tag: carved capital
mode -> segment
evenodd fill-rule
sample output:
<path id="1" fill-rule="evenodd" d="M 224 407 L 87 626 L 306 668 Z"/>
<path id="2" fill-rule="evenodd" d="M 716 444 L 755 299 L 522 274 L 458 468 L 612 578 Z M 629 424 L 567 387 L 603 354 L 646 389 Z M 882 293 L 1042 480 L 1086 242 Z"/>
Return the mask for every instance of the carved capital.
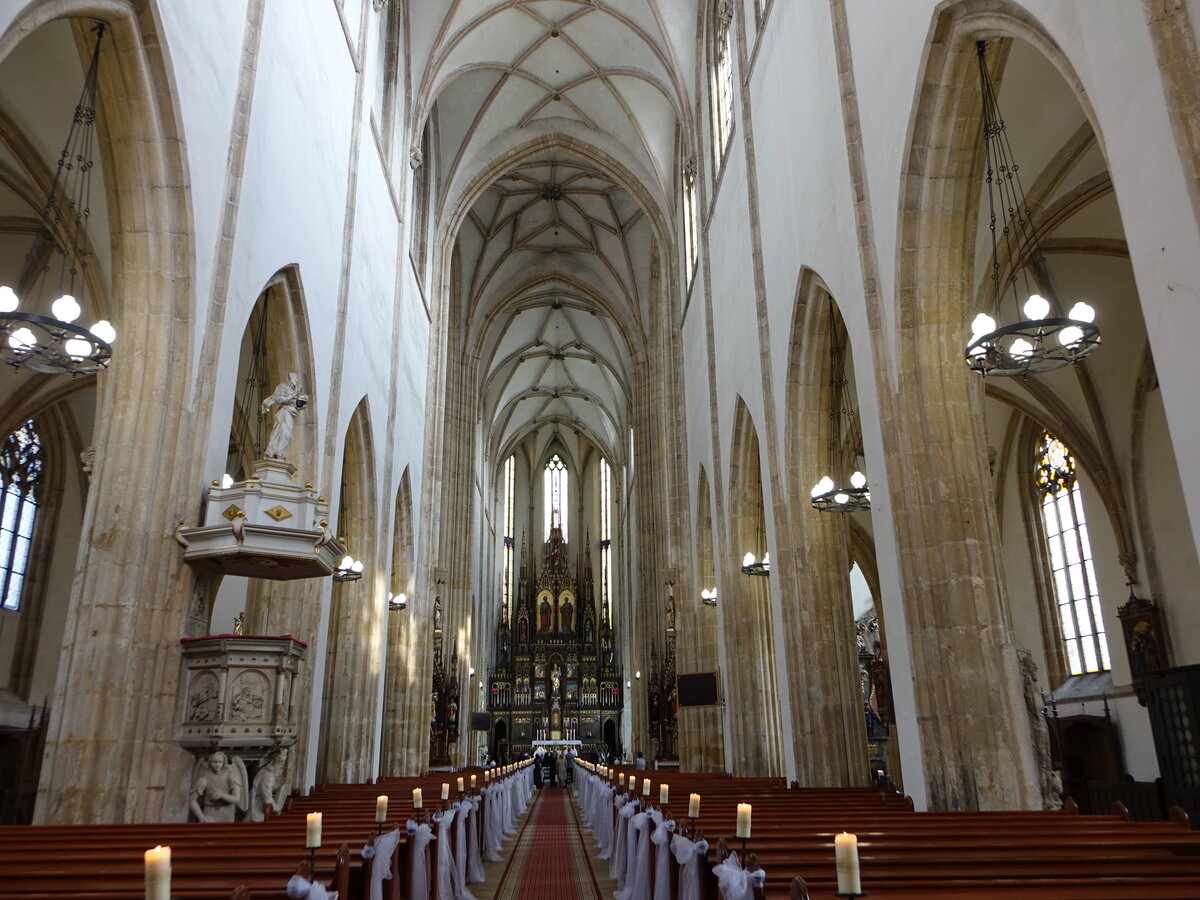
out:
<path id="1" fill-rule="evenodd" d="M 423 153 L 419 147 L 411 147 L 409 153 L 409 164 L 411 169 L 415 171 L 423 165 Z"/>

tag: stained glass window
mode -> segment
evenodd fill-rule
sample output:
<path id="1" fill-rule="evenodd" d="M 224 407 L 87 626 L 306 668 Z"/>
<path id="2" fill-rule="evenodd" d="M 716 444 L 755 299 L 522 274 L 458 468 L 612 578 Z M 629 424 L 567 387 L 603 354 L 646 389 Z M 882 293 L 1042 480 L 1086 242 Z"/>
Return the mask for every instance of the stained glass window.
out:
<path id="1" fill-rule="evenodd" d="M 1077 479 L 1075 458 L 1062 440 L 1046 432 L 1039 443 L 1036 462 L 1036 476 L 1061 628 L 1071 675 L 1110 670 L 1110 661 L 1080 486 Z"/>
<path id="2" fill-rule="evenodd" d="M 33 421 L 29 420 L 6 438 L 0 453 L 0 565 L 0 606 L 9 610 L 18 610 L 27 573 L 37 508 L 37 494 L 42 481 L 44 462 L 40 441 Z"/>
<path id="3" fill-rule="evenodd" d="M 544 474 L 545 541 L 549 539 L 552 526 L 556 524 L 561 527 L 563 541 L 569 544 L 568 529 L 568 473 L 565 463 L 556 453 L 546 464 Z"/>

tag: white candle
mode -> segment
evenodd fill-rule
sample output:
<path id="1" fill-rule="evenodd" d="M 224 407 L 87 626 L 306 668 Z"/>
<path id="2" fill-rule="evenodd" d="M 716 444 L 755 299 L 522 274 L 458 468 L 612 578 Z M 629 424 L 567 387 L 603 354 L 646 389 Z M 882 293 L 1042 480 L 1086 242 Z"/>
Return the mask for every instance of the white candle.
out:
<path id="1" fill-rule="evenodd" d="M 377 798 L 375 816 L 375 821 L 378 825 L 387 821 L 388 795 L 379 795 Z"/>
<path id="2" fill-rule="evenodd" d="M 465 786 L 464 777 L 457 777 L 457 791 L 461 793 L 465 791 Z"/>
<path id="3" fill-rule="evenodd" d="M 144 852 L 145 875 L 145 900 L 169 900 L 170 896 L 171 864 L 171 847 L 159 845 Z"/>
<path id="4" fill-rule="evenodd" d="M 752 805 L 745 803 L 739 803 L 737 807 L 736 830 L 736 837 L 748 839 L 751 837 L 751 821 Z"/>
<path id="5" fill-rule="evenodd" d="M 472 789 L 476 788 L 477 784 L 477 777 L 474 773 L 470 777 L 470 785 Z"/>
<path id="6" fill-rule="evenodd" d="M 625 785 L 625 773 L 619 773 L 618 776 L 619 784 L 623 789 Z"/>
<path id="7" fill-rule="evenodd" d="M 443 801 L 447 801 L 449 798 L 449 792 L 450 788 L 448 783 L 442 783 L 441 788 L 441 794 L 440 799 Z"/>
<path id="8" fill-rule="evenodd" d="M 660 784 L 659 799 L 660 804 L 664 805 L 668 805 L 669 790 L 669 786 L 664 783 Z"/>
<path id="9" fill-rule="evenodd" d="M 413 789 L 412 796 L 412 804 L 414 809 L 423 809 L 423 796 L 422 789 L 418 787 Z"/>
<path id="10" fill-rule="evenodd" d="M 835 861 L 837 874 L 838 894 L 861 894 L 861 886 L 856 834 L 843 833 L 835 836 Z"/>
<path id="11" fill-rule="evenodd" d="M 644 778 L 642 788 L 642 796 L 649 796 L 651 787 L 650 789 L 651 782 L 649 778 Z"/>
<path id="12" fill-rule="evenodd" d="M 307 813 L 306 848 L 319 848 L 321 845 L 322 823 L 322 812 Z"/>
<path id="13" fill-rule="evenodd" d="M 698 818 L 699 815 L 701 795 L 697 793 L 691 793 L 689 799 L 688 817 L 693 818 Z"/>

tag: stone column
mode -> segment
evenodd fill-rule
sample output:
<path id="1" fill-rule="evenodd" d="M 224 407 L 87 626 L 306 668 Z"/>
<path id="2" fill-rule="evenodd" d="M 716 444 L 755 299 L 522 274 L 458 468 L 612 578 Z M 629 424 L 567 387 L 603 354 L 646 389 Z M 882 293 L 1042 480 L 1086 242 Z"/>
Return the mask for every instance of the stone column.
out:
<path id="1" fill-rule="evenodd" d="M 183 818 L 191 756 L 173 743 L 181 638 L 194 579 L 172 537 L 176 524 L 194 517 L 202 485 L 199 444 L 212 405 L 205 399 L 193 403 L 188 394 L 191 383 L 192 248 L 182 148 L 175 138 L 169 86 L 150 13 L 140 22 L 135 12 L 107 11 L 113 39 L 100 74 L 100 106 L 104 111 L 104 164 L 113 229 L 112 317 L 120 332 L 111 369 L 99 376 L 95 437 L 97 460 L 87 500 L 51 713 L 34 821 L 42 823 L 96 823 Z"/>

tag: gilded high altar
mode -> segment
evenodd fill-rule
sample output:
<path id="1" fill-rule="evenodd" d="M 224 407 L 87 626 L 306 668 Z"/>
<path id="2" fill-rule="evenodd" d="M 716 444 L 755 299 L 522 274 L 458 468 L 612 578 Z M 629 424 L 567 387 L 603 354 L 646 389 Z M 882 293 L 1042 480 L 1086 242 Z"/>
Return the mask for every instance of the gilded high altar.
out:
<path id="1" fill-rule="evenodd" d="M 532 582 L 524 546 L 521 553 L 520 570 L 513 609 L 504 600 L 496 638 L 496 664 L 489 674 L 488 709 L 492 713 L 491 750 L 493 757 L 512 759 L 532 751 L 534 740 L 563 740 L 569 735 L 580 741 L 582 754 L 614 755 L 620 752 L 621 712 L 623 704 L 622 671 L 616 663 L 610 609 L 594 597 L 590 548 L 585 545 L 583 563 L 573 572 L 568 560 L 568 547 L 557 524 L 544 545 L 541 570 Z"/>

